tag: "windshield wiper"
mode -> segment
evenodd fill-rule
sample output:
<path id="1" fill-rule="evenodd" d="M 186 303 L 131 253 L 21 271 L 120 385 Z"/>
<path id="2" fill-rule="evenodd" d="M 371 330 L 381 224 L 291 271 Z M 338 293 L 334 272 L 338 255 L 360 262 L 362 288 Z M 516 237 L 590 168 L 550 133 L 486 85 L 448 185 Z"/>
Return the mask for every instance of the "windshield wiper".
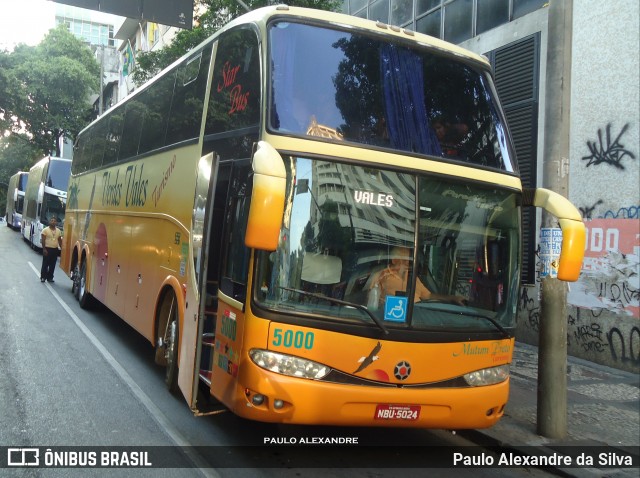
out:
<path id="1" fill-rule="evenodd" d="M 314 293 L 292 288 L 279 286 L 279 288 L 285 290 L 326 301 L 335 303 L 341 305 L 352 307 L 356 309 L 364 311 L 379 328 L 387 335 L 389 334 L 389 331 L 379 319 L 366 307 L 360 304 L 350 302 L 337 299 L 320 294 Z"/>
<path id="2" fill-rule="evenodd" d="M 484 319 L 488 321 L 493 325 L 507 338 L 511 338 L 511 335 L 501 324 L 491 317 L 476 312 L 472 313 L 463 311 L 454 311 L 447 309 L 438 308 L 434 308 L 430 307 L 429 310 L 433 310 L 443 312 L 462 315 L 470 317 L 480 318 Z"/>
<path id="3" fill-rule="evenodd" d="M 505 338 L 511 338 L 511 336 L 507 330 L 498 322 L 494 319 L 486 315 L 480 314 L 468 314 L 464 313 L 462 314 L 481 318 L 485 319 L 493 324 L 498 330 L 504 334 Z"/>

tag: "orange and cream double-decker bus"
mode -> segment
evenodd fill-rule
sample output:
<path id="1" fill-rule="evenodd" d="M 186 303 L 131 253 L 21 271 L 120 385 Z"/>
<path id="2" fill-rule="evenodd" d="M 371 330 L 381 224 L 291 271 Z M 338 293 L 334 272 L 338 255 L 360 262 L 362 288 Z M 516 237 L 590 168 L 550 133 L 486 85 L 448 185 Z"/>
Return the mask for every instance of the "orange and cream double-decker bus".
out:
<path id="1" fill-rule="evenodd" d="M 483 428 L 497 423 L 507 403 L 521 262 L 521 208 L 540 205 L 558 216 L 563 234 L 557 277 L 576 281 L 584 248 L 584 227 L 578 212 L 565 198 L 546 190 L 522 191 L 509 133 L 493 84 L 488 62 L 481 57 L 422 34 L 341 14 L 282 6 L 255 10 L 235 20 L 83 130 L 78 136 L 68 197 L 62 264 L 83 307 L 98 299 L 156 347 L 156 361 L 165 367 L 168 388 L 182 393 L 193 412 L 204 413 L 208 394 L 233 413 L 254 420 L 285 423 L 453 428 Z"/>

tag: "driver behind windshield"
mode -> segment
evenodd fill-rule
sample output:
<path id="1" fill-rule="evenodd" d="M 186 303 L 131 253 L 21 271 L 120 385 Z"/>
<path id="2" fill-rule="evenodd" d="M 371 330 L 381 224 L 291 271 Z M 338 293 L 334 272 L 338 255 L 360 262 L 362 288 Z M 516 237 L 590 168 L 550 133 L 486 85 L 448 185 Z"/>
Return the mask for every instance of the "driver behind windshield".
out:
<path id="1" fill-rule="evenodd" d="M 385 298 L 388 296 L 395 296 L 398 292 L 405 296 L 408 288 L 407 283 L 409 276 L 411 256 L 411 250 L 406 247 L 397 246 L 391 249 L 390 257 L 391 257 L 389 266 L 383 270 L 375 274 L 371 281 L 370 289 L 373 290 L 377 287 L 379 288 L 378 301 L 378 307 L 384 307 Z M 460 305 L 465 305 L 467 299 L 461 296 L 445 295 L 432 293 L 418 277 L 414 295 L 414 303 L 423 300 L 435 300 L 454 303 Z"/>

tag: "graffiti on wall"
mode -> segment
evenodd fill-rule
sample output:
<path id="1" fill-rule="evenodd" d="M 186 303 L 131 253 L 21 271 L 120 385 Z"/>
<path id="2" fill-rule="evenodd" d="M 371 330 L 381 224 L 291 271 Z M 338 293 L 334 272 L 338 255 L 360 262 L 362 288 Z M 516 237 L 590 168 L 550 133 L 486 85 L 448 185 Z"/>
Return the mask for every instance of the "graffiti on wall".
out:
<path id="1" fill-rule="evenodd" d="M 587 357 L 592 360 L 600 356 L 599 362 L 611 365 L 615 363 L 634 368 L 640 365 L 640 326 L 636 325 L 625 327 L 617 321 L 612 322 L 603 319 L 603 309 L 586 309 L 576 308 L 568 315 L 567 334 L 567 347 L 572 355 Z M 519 298 L 518 313 L 524 327 L 537 335 L 540 330 L 541 311 L 539 298 L 531 292 L 537 289 L 523 287 Z"/>
<path id="2" fill-rule="evenodd" d="M 581 215 L 584 220 L 589 220 L 593 218 L 592 215 L 597 206 L 601 205 L 604 201 L 600 199 L 592 205 L 590 206 L 579 207 L 579 210 Z"/>
<path id="3" fill-rule="evenodd" d="M 587 141 L 587 146 L 591 154 L 583 157 L 581 159 L 587 161 L 586 166 L 596 166 L 604 163 L 619 169 L 624 170 L 625 168 L 621 161 L 627 157 L 635 160 L 635 155 L 626 149 L 620 141 L 622 137 L 626 132 L 629 127 L 629 123 L 625 124 L 619 134 L 612 141 L 611 126 L 611 122 L 606 126 L 604 137 L 602 129 L 598 129 L 597 135 L 598 137 L 597 141 Z"/>
<path id="4" fill-rule="evenodd" d="M 605 325 L 599 320 L 602 310 L 594 310 L 588 311 L 578 308 L 574 315 L 569 315 L 567 338 L 567 345 L 569 349 L 576 348 L 589 355 L 609 354 L 613 361 L 636 365 L 640 364 L 640 330 L 639 326 L 633 326 L 627 333 L 623 332 L 616 326 L 611 327 L 607 331 Z"/>
<path id="5" fill-rule="evenodd" d="M 640 233 L 638 221 L 634 219 L 596 219 L 587 222 L 587 240 L 582 271 L 579 281 L 571 287 L 568 299 L 568 304 L 588 309 L 605 309 L 640 319 L 640 278 L 638 273 L 640 269 Z"/>
<path id="6" fill-rule="evenodd" d="M 621 207 L 616 210 L 608 210 L 602 215 L 597 218 L 612 219 L 640 219 L 640 204 L 626 207 Z M 605 202 L 601 199 L 598 200 L 590 206 L 583 206 L 579 207 L 580 214 L 584 220 L 589 220 L 594 219 L 593 215 L 596 208 Z"/>
<path id="7" fill-rule="evenodd" d="M 640 218 L 639 213 L 640 209 L 640 205 L 636 205 L 638 206 L 622 207 L 615 211 L 610 210 L 606 211 L 603 217 L 606 218 L 613 218 L 636 219 Z"/>

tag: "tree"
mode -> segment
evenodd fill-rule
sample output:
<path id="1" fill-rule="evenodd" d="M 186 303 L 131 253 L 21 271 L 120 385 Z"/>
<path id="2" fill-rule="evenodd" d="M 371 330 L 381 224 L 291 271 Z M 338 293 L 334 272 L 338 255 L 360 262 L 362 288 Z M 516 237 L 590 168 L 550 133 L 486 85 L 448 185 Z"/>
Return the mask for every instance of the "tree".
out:
<path id="1" fill-rule="evenodd" d="M 33 164 L 35 160 L 45 155 L 33 145 L 28 138 L 23 135 L 16 134 L 0 139 L 0 215 L 3 215 L 6 208 L 6 197 L 9 179 L 14 174 L 20 171 L 28 171 Z"/>
<path id="2" fill-rule="evenodd" d="M 194 26 L 191 30 L 182 30 L 177 33 L 171 44 L 157 51 L 143 52 L 138 52 L 136 58 L 136 65 L 132 75 L 135 83 L 139 85 L 145 82 L 217 31 L 230 21 L 246 12 L 243 3 L 251 10 L 266 6 L 271 3 L 267 0 L 195 0 L 198 5 L 205 12 L 195 19 Z M 290 0 L 287 5 L 302 7 L 333 11 L 341 4 L 341 0 Z"/>
<path id="3" fill-rule="evenodd" d="M 4 73 L 0 78 L 0 114 L 9 128 L 13 134 L 26 133 L 34 145 L 46 153 L 55 152 L 56 156 L 60 155 L 60 138 L 74 138 L 77 134 L 91 119 L 90 93 L 98 91 L 100 68 L 90 48 L 70 33 L 63 24 L 49 31 L 40 44 L 36 46 L 18 45 L 12 53 L 0 53 L 0 64 Z"/>

